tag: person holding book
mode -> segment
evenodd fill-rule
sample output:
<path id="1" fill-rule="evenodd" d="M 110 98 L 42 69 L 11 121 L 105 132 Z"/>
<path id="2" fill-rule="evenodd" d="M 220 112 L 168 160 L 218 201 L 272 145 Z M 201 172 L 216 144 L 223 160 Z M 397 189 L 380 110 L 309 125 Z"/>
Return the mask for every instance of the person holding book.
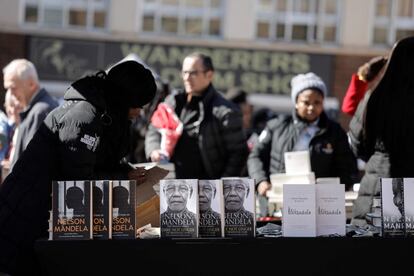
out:
<path id="1" fill-rule="evenodd" d="M 145 180 L 145 170 L 141 168 L 131 168 L 124 158 L 129 152 L 130 122 L 137 117 L 142 107 L 154 98 L 156 87 L 154 79 L 150 71 L 136 61 L 126 61 L 115 65 L 109 69 L 77 80 L 66 91 L 63 104 L 51 112 L 46 118 L 11 171 L 0 187 L 0 271 L 14 274 L 36 275 L 37 267 L 33 247 L 36 239 L 47 236 L 49 213 L 51 202 L 52 181 L 75 180 L 131 179 L 141 183 Z"/>
<path id="2" fill-rule="evenodd" d="M 228 176 L 240 176 L 248 155 L 248 150 L 242 122 L 242 114 L 235 104 L 224 98 L 214 87 L 212 83 L 214 72 L 214 68 L 211 58 L 205 54 L 196 52 L 186 56 L 183 62 L 181 74 L 185 90 L 167 96 L 164 103 L 168 105 L 175 113 L 176 117 L 182 122 L 183 128 L 182 133 L 175 146 L 170 160 L 174 163 L 176 178 L 183 179 L 217 179 Z M 145 143 L 147 158 L 154 162 L 158 162 L 165 159 L 161 146 L 162 138 L 160 129 L 151 124 L 147 133 Z"/>
<path id="3" fill-rule="evenodd" d="M 365 172 L 360 182 L 360 188 L 358 192 L 358 196 L 354 202 L 351 223 L 358 226 L 367 224 L 366 214 L 369 213 L 373 202 L 373 198 L 380 195 L 380 178 L 395 178 L 414 177 L 414 168 L 412 164 L 412 156 L 414 156 L 414 127 L 412 123 L 414 119 L 414 95 L 413 91 L 414 81 L 411 76 L 411 69 L 414 58 L 414 35 L 397 41 L 388 55 L 388 61 L 378 82 L 371 92 L 360 112 L 357 111 L 350 123 L 349 137 L 351 146 L 355 154 L 366 162 Z"/>
<path id="4" fill-rule="evenodd" d="M 250 153 L 248 160 L 248 170 L 250 177 L 256 179 L 258 195 L 266 196 L 266 192 L 271 189 L 270 174 L 279 173 L 285 173 L 284 152 L 309 150 L 311 167 L 317 178 L 322 177 L 340 177 L 341 183 L 345 184 L 347 189 L 351 188 L 357 176 L 357 170 L 356 159 L 349 146 L 346 133 L 339 124 L 328 118 L 324 110 L 324 99 L 327 94 L 327 87 L 321 78 L 312 72 L 304 74 L 299 74 L 291 79 L 291 95 L 295 108 L 291 115 L 281 115 L 269 121 L 259 137 L 258 142 Z M 260 214 L 264 217 L 269 214 Z"/>

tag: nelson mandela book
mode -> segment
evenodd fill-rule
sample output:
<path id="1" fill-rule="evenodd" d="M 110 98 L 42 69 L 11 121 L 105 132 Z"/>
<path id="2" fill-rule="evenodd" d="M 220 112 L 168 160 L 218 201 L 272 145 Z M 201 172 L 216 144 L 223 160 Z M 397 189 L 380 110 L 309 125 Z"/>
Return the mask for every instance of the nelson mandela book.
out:
<path id="1" fill-rule="evenodd" d="M 404 184 L 404 189 L 403 187 L 404 195 L 404 203 L 405 223 L 405 231 L 406 236 L 410 237 L 414 236 L 414 182 L 414 178 L 404 178 L 403 182 Z"/>
<path id="2" fill-rule="evenodd" d="M 160 181 L 160 220 L 161 238 L 198 238 L 198 179 L 164 179 Z"/>
<path id="3" fill-rule="evenodd" d="M 404 191 L 403 178 L 380 178 L 381 188 L 381 193 L 382 223 L 382 233 L 383 237 L 400 237 L 405 235 L 405 226 L 404 197 Z"/>
<path id="4" fill-rule="evenodd" d="M 136 237 L 136 180 L 113 180 L 112 183 L 112 239 L 135 239 Z"/>
<path id="5" fill-rule="evenodd" d="M 92 184 L 88 181 L 53 181 L 52 186 L 52 240 L 84 240 L 92 238 Z"/>
<path id="6" fill-rule="evenodd" d="M 218 179 L 214 180 L 199 180 L 198 188 L 199 208 L 199 236 L 209 238 L 220 237 L 224 237 L 224 205 L 222 187 L 222 181 Z"/>
<path id="7" fill-rule="evenodd" d="M 93 182 L 93 239 L 112 239 L 112 181 L 106 180 L 97 180 Z"/>
<path id="8" fill-rule="evenodd" d="M 255 217 L 255 183 L 254 179 L 232 177 L 234 178 L 222 178 L 223 188 L 223 194 L 225 214 L 225 237 L 255 237 L 255 231 L 256 222 Z"/>

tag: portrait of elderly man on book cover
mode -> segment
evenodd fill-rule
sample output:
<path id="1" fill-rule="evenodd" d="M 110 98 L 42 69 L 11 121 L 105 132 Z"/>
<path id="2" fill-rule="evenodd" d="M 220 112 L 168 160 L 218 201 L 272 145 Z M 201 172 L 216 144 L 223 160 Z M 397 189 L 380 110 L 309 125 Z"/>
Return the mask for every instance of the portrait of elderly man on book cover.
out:
<path id="1" fill-rule="evenodd" d="M 198 237 L 197 205 L 198 202 L 197 197 L 197 193 L 198 189 L 197 184 L 198 181 L 194 179 L 169 179 L 160 181 L 160 189 L 161 193 L 160 202 L 160 211 L 162 212 L 160 217 L 161 235 L 163 237 Z"/>
<path id="2" fill-rule="evenodd" d="M 242 178 L 223 178 L 223 190 L 225 210 L 225 236 L 254 236 L 255 226 L 255 217 L 253 212 L 254 210 L 254 197 L 252 187 L 251 183 L 252 179 Z"/>

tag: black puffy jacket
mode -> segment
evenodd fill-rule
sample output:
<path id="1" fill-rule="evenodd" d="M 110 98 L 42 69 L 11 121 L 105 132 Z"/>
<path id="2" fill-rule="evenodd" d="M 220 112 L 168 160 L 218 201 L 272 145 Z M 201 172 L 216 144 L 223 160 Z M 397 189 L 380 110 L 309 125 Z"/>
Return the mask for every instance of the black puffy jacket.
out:
<path id="1" fill-rule="evenodd" d="M 198 143 L 203 164 L 207 174 L 210 179 L 217 179 L 223 177 L 240 176 L 247 159 L 248 151 L 246 140 L 242 126 L 242 117 L 241 113 L 235 106 L 216 91 L 211 84 L 204 93 L 202 102 L 200 102 L 204 111 L 204 117 L 201 122 L 198 138 Z M 148 159 L 153 150 L 160 149 L 161 136 L 156 128 L 151 125 L 150 126 L 146 136 L 145 147 L 146 154 Z M 177 94 L 168 96 L 165 101 L 175 112 L 179 117 L 187 99 L 187 94 L 183 91 Z"/>
<path id="2" fill-rule="evenodd" d="M 51 185 L 53 180 L 111 179 L 127 179 L 128 168 L 120 164 L 120 159 L 128 153 L 129 124 L 126 116 L 128 110 L 119 110 L 105 98 L 103 91 L 103 80 L 97 77 L 87 77 L 74 83 L 65 94 L 64 103 L 49 114 L 8 176 L 0 187 L 0 271 L 5 272 L 26 275 L 36 275 L 33 247 L 34 241 L 39 238 L 47 236 L 49 213 L 51 205 Z M 113 92 L 114 97 L 120 96 Z"/>

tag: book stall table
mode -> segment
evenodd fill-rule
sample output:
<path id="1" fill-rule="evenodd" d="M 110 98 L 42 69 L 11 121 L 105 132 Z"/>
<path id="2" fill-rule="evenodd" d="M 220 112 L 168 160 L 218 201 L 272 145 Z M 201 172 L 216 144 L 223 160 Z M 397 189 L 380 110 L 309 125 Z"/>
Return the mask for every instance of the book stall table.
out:
<path id="1" fill-rule="evenodd" d="M 139 275 L 145 273 L 149 275 L 269 275 L 283 274 L 290 275 L 350 275 L 383 275 L 389 271 L 396 275 L 409 269 L 412 263 L 411 250 L 414 246 L 414 238 L 382 238 L 378 237 L 362 238 L 337 237 L 301 238 L 259 238 L 248 239 L 150 239 L 122 240 L 55 241 L 38 240 L 35 245 L 36 253 L 42 268 L 43 275 Z"/>

